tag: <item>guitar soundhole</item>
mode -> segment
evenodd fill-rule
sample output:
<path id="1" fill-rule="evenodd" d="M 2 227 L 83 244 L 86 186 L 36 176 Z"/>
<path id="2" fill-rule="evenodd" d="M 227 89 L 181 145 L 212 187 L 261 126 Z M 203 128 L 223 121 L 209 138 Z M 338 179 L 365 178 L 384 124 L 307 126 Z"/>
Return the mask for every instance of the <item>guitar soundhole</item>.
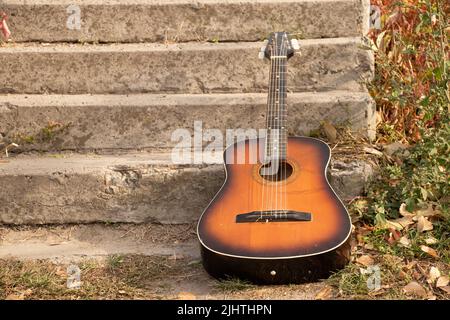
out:
<path id="1" fill-rule="evenodd" d="M 277 168 L 272 168 L 272 164 L 270 163 L 266 164 L 260 167 L 259 174 L 263 179 L 274 182 L 275 181 L 280 181 L 285 180 L 291 176 L 293 172 L 293 168 L 291 164 L 289 162 L 285 161 L 281 161 L 278 165 L 278 170 L 275 169 Z"/>

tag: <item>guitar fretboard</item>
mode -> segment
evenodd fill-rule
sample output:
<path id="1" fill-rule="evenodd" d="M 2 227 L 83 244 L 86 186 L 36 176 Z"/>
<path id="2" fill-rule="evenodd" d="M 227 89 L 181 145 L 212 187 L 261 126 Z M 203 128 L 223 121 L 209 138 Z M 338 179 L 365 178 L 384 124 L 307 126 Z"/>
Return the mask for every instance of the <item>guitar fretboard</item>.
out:
<path id="1" fill-rule="evenodd" d="M 269 90 L 267 103 L 266 126 L 267 131 L 266 146 L 266 154 L 267 159 L 286 159 L 287 149 L 287 110 L 286 99 L 287 93 L 286 88 L 287 56 L 271 56 L 271 66 L 269 78 Z"/>

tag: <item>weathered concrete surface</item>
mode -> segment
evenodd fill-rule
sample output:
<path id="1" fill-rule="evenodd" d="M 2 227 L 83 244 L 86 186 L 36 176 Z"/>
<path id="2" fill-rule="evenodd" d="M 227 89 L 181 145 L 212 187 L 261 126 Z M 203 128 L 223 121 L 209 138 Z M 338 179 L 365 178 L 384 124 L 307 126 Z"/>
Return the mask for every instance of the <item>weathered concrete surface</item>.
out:
<path id="1" fill-rule="evenodd" d="M 29 226 L 21 227 L 0 227 L 0 259 L 14 258 L 25 259 L 49 259 L 55 262 L 75 262 L 87 258 L 102 260 L 107 259 L 109 255 L 116 255 L 135 254 L 151 256 L 168 256 L 174 259 L 189 258 L 199 259 L 200 252 L 194 224 L 167 225 L 151 224 L 101 224 L 73 225 Z"/>
<path id="2" fill-rule="evenodd" d="M 65 44 L 39 45 L 35 44 L 7 45 L 0 50 L 0 93 L 60 93 L 64 94 L 107 93 L 200 93 L 263 92 L 267 90 L 270 62 L 266 59 L 261 61 L 257 58 L 262 42 L 241 42 L 237 43 L 190 43 L 166 45 L 158 44 L 149 44 L 71 45 Z M 359 48 L 360 38 L 338 38 L 330 39 L 302 40 L 302 51 L 289 60 L 288 89 L 292 92 L 337 90 L 365 91 L 362 81 L 371 78 L 373 71 L 373 56 L 369 51 Z"/>
<path id="3" fill-rule="evenodd" d="M 2 206 L 0 210 L 0 224 L 50 224 L 106 222 L 141 222 L 186 223 L 196 221 L 203 210 L 223 183 L 224 173 L 222 165 L 194 165 L 190 166 L 172 165 L 167 155 L 140 154 L 117 156 L 84 156 L 80 155 L 62 156 L 19 156 L 0 163 L 0 202 Z M 360 166 L 357 162 L 347 165 L 343 172 L 337 167 L 330 171 L 332 184 L 339 187 L 338 192 L 344 198 L 352 198 L 358 194 L 349 194 L 355 191 L 354 183 L 368 178 L 358 171 L 352 170 L 350 166 Z"/>
<path id="4" fill-rule="evenodd" d="M 364 17 L 368 8 L 365 0 L 305 0 L 295 1 L 291 0 L 275 1 L 266 0 L 250 1 L 229 0 L 225 1 L 211 0 L 178 0 L 174 1 L 142 0 L 117 0 L 113 1 L 91 0 L 3 0 L 1 8 L 10 16 L 8 22 L 12 31 L 12 39 L 17 42 L 28 41 L 42 41 L 46 42 L 65 41 L 98 42 L 136 42 L 145 41 L 154 42 L 163 40 L 178 41 L 214 40 L 227 41 L 257 41 L 265 38 L 267 34 L 275 30 L 283 30 L 299 34 L 304 38 L 346 37 L 363 35 L 365 27 L 369 20 Z M 71 4 L 79 5 L 80 11 L 81 23 L 79 31 L 67 28 L 67 20 L 74 11 L 67 11 Z"/>
<path id="5" fill-rule="evenodd" d="M 192 135 L 194 131 L 194 121 L 201 121 L 203 129 L 212 128 L 221 130 L 224 136 L 227 129 L 257 129 L 265 127 L 266 93 L 254 94 L 159 95 L 149 94 L 127 95 L 6 95 L 0 96 L 0 134 L 4 140 L 20 144 L 19 150 L 24 151 L 34 150 L 45 151 L 78 150 L 77 151 L 125 149 L 160 149 L 171 148 L 177 144 L 178 140 L 172 142 L 172 133 L 177 129 L 187 129 Z M 293 93 L 288 95 L 289 135 L 306 135 L 320 127 L 322 121 L 327 120 L 336 125 L 345 125 L 361 135 L 373 137 L 375 122 L 375 108 L 370 96 L 363 92 L 350 93 L 345 91 L 334 91 L 319 93 Z"/>
<path id="6" fill-rule="evenodd" d="M 350 200 L 355 197 L 364 194 L 367 190 L 368 183 L 375 173 L 374 167 L 369 162 L 361 161 L 341 161 L 337 160 L 331 162 L 328 176 L 329 180 L 337 194 L 338 194 L 345 200 Z"/>

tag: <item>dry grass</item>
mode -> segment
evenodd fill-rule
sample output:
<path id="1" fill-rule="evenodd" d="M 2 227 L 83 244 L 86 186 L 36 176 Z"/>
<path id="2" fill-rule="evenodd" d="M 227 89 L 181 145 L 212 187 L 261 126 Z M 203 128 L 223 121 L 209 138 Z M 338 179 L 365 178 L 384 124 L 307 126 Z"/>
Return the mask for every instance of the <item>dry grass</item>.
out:
<path id="1" fill-rule="evenodd" d="M 111 256 L 104 262 L 92 260 L 87 260 L 77 265 L 81 271 L 81 286 L 77 289 L 67 289 L 67 282 L 68 277 L 66 264 L 58 264 L 43 260 L 35 261 L 0 260 L 0 299 L 158 299 L 163 297 L 168 290 L 160 290 L 164 283 L 157 283 L 163 279 L 176 277 L 180 275 L 195 275 L 199 269 L 199 265 L 195 263 L 189 263 L 184 260 L 175 260 L 165 257 L 131 256 Z"/>

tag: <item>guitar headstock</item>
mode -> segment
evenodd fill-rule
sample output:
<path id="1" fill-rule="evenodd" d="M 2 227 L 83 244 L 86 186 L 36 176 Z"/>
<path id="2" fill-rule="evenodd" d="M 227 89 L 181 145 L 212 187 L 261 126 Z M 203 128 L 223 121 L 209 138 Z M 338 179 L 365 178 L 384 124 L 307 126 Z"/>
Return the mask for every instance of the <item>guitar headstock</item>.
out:
<path id="1" fill-rule="evenodd" d="M 266 45 L 261 48 L 260 57 L 262 59 L 266 58 L 270 59 L 274 57 L 284 57 L 288 59 L 294 55 L 295 51 L 299 49 L 299 45 L 297 39 L 289 39 L 288 33 L 284 32 L 275 32 L 270 34 L 269 38 Z"/>

